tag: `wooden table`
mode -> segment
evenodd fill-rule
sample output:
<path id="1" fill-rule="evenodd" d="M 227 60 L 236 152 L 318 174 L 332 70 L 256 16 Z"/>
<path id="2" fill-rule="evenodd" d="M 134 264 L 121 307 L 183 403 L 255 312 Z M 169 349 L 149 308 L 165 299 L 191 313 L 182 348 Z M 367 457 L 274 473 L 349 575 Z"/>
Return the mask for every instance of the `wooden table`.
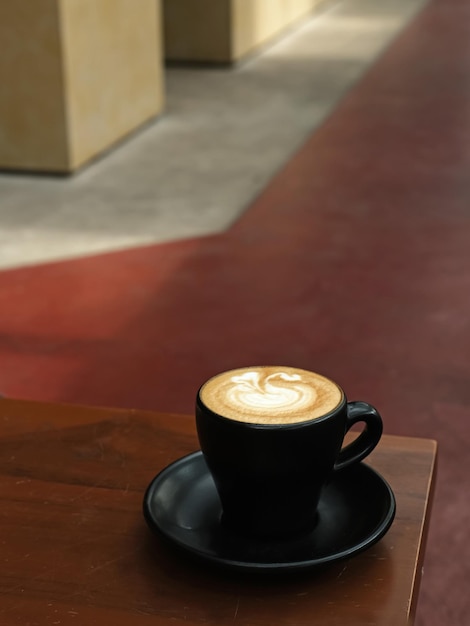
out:
<path id="1" fill-rule="evenodd" d="M 435 472 L 436 443 L 429 440 L 385 436 L 369 461 L 390 483 L 397 498 L 397 516 L 388 534 L 368 551 L 319 572 L 284 578 L 261 578 L 207 568 L 176 553 L 148 531 L 141 511 L 143 492 L 154 475 L 172 461 L 198 448 L 193 417 L 166 414 L 43 404 L 2 399 L 0 403 L 0 624 L 6 626 L 91 625 L 136 626 L 182 624 L 269 626 L 336 626 L 400 626 L 412 622 L 417 597 Z"/>

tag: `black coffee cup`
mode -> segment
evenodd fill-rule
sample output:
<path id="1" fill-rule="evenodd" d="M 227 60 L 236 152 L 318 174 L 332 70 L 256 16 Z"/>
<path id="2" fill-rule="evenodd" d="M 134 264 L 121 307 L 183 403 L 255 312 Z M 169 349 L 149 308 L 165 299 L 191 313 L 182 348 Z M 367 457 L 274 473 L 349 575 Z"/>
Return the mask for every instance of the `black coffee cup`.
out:
<path id="1" fill-rule="evenodd" d="M 379 442 L 382 432 L 382 420 L 376 409 L 365 402 L 348 402 L 342 389 L 334 382 L 320 375 L 296 368 L 279 366 L 255 366 L 225 372 L 210 379 L 198 391 L 196 403 L 196 422 L 200 445 L 220 497 L 223 512 L 222 523 L 237 532 L 261 538 L 285 537 L 309 531 L 314 528 L 321 491 L 333 472 L 342 471 L 365 458 Z M 366 426 L 353 442 L 342 448 L 344 435 L 358 421 Z"/>

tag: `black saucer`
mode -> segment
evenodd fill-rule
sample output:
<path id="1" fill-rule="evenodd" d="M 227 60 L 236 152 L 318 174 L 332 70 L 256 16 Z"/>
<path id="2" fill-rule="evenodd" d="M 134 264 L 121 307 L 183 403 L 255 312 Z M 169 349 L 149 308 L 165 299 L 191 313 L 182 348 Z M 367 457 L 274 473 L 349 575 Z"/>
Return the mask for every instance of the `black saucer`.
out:
<path id="1" fill-rule="evenodd" d="M 157 475 L 150 484 L 145 495 L 143 505 L 144 516 L 150 528 L 178 547 L 209 562 L 232 568 L 255 571 L 273 571 L 300 570 L 319 566 L 352 556 L 366 549 L 383 537 L 393 521 L 395 513 L 395 500 L 392 490 L 382 477 L 368 466 L 360 463 L 346 470 L 334 473 L 331 481 L 324 489 L 319 506 L 317 526 L 308 534 L 289 540 L 252 540 L 234 533 L 220 523 L 221 507 L 216 489 L 201 452 L 196 452 L 173 463 Z"/>

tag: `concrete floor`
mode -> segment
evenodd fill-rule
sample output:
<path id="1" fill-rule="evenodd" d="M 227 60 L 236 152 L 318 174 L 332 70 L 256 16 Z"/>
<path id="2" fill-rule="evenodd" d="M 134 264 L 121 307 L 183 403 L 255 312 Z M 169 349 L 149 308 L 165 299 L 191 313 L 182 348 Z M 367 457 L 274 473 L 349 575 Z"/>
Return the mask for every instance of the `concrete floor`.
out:
<path id="1" fill-rule="evenodd" d="M 324 9 L 260 55 L 233 69 L 172 68 L 167 70 L 167 106 L 165 115 L 71 178 L 57 178 L 0 173 L 0 268 L 11 268 L 48 261 L 220 232 L 233 223 L 281 166 L 290 158 L 310 133 L 328 116 L 345 93 L 356 83 L 389 43 L 424 4 L 425 0 L 346 0 L 324 5 Z"/>

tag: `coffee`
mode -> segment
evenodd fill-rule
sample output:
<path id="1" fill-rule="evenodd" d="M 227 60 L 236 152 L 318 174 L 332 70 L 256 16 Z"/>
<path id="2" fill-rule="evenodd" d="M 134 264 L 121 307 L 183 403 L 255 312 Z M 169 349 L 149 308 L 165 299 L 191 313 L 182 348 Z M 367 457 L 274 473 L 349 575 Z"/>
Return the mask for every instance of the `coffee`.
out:
<path id="1" fill-rule="evenodd" d="M 318 374 L 297 368 L 274 366 L 256 366 L 232 370 L 215 376 L 204 384 L 200 391 L 201 400 L 208 408 L 217 414 L 236 421 L 255 424 L 274 425 L 286 425 L 309 421 L 324 416 L 335 410 L 343 401 L 343 392 L 334 382 Z"/>
<path id="2" fill-rule="evenodd" d="M 324 486 L 334 471 L 341 471 L 361 461 L 374 449 L 382 434 L 382 421 L 376 409 L 365 402 L 349 402 L 341 388 L 334 382 L 318 374 L 296 368 L 280 366 L 252 366 L 218 374 L 202 385 L 196 396 L 196 425 L 200 446 L 220 498 L 222 513 L 221 523 L 233 532 L 261 538 L 295 537 L 312 529 L 316 524 L 318 503 Z M 360 435 L 343 447 L 345 433 L 358 423 L 363 423 L 364 427 Z"/>

